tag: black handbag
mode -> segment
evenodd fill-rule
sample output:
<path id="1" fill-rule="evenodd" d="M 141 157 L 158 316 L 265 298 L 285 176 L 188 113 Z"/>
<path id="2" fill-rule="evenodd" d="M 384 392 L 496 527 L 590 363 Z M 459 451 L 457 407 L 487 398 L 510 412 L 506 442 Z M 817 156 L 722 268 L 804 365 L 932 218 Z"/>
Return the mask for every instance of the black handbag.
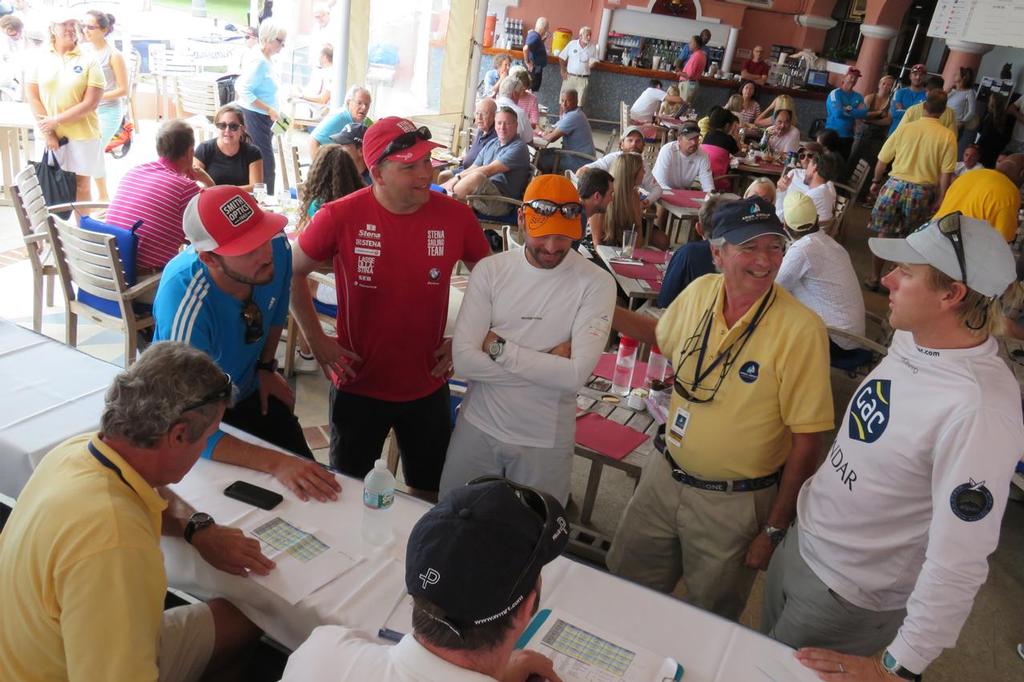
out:
<path id="1" fill-rule="evenodd" d="M 42 191 L 47 206 L 64 203 L 70 203 L 76 201 L 76 173 L 62 170 L 53 151 L 47 148 L 44 152 L 42 160 L 38 162 L 30 162 L 35 169 L 38 182 Z M 69 219 L 71 214 L 71 210 L 55 214 L 65 220 Z"/>

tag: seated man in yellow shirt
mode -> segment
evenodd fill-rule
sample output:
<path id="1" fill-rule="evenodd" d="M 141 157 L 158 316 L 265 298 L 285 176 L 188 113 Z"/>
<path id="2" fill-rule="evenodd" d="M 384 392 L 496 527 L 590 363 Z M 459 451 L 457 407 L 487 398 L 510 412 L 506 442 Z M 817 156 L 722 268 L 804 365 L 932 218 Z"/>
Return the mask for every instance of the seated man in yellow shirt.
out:
<path id="1" fill-rule="evenodd" d="M 828 339 L 822 319 L 773 282 L 784 258 L 786 235 L 772 204 L 757 196 L 721 205 L 713 214 L 711 240 L 712 257 L 721 274 L 708 274 L 693 281 L 674 301 L 659 320 L 618 308 L 612 325 L 621 333 L 660 347 L 676 369 L 663 453 L 654 452 L 645 464 L 638 488 L 628 504 L 608 554 L 608 567 L 616 574 L 667 593 L 684 578 L 690 602 L 734 621 L 742 612 L 758 570 L 764 570 L 795 515 L 798 490 L 817 467 L 821 450 L 820 433 L 833 428 L 833 413 L 830 384 Z"/>
<path id="2" fill-rule="evenodd" d="M 5 682 L 56 680 L 163 682 L 197 680 L 206 673 L 217 674 L 260 635 L 260 630 L 229 602 L 221 599 L 162 611 L 167 584 L 160 544 L 160 534 L 184 537 L 212 566 L 235 574 L 266 573 L 275 565 L 261 554 L 258 541 L 233 528 L 218 526 L 209 515 L 198 513 L 164 486 L 180 481 L 199 458 L 208 437 L 216 430 L 231 394 L 231 381 L 204 352 L 176 342 L 155 343 L 135 364 L 117 376 L 107 394 L 99 433 L 76 436 L 47 453 L 23 490 L 0 538 L 0 670 Z"/>
<path id="3" fill-rule="evenodd" d="M 958 211 L 967 216 L 985 221 L 995 227 L 1007 242 L 1011 242 L 1016 236 L 1018 228 L 1018 213 L 1021 206 L 1020 186 L 1024 170 L 1024 153 L 1002 156 L 997 162 L 995 169 L 978 168 L 957 178 L 952 184 L 935 216 L 936 218 Z"/>
<path id="4" fill-rule="evenodd" d="M 904 114 L 897 127 L 901 126 L 907 123 L 919 120 L 924 116 L 924 102 L 920 102 L 908 108 Z M 958 135 L 956 116 L 952 109 L 947 107 L 939 118 L 939 121 L 955 135 Z M 927 93 L 936 90 L 944 92 L 944 82 L 942 78 L 938 76 L 930 76 L 926 82 Z"/>

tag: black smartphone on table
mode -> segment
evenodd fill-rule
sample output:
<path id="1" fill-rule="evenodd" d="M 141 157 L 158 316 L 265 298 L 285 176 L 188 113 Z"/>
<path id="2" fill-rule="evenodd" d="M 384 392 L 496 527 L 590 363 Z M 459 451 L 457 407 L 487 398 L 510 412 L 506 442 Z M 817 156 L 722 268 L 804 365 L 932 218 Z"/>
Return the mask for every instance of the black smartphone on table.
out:
<path id="1" fill-rule="evenodd" d="M 236 481 L 228 486 L 224 491 L 224 494 L 229 497 L 257 507 L 266 510 L 271 510 L 283 501 L 283 496 L 273 491 L 242 481 Z"/>

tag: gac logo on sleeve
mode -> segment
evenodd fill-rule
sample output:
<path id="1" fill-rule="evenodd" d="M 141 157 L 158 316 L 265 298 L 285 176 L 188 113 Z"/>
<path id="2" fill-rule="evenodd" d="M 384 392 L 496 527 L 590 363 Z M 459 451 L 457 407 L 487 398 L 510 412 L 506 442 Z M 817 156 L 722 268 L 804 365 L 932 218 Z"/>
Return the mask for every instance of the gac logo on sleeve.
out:
<path id="1" fill-rule="evenodd" d="M 872 443 L 878 440 L 884 432 L 888 423 L 890 414 L 891 380 L 876 379 L 865 384 L 854 397 L 851 403 L 848 423 L 849 427 L 848 435 L 851 439 L 866 443 Z"/>

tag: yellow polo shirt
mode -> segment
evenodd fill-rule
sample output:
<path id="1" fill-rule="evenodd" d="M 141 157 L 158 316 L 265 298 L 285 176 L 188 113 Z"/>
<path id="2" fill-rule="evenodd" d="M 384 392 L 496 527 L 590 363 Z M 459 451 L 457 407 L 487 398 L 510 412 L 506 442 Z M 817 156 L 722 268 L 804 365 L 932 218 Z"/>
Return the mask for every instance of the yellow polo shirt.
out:
<path id="1" fill-rule="evenodd" d="M 670 428 L 679 408 L 689 413 L 686 428 L 681 440 L 673 437 L 671 428 L 665 429 L 669 452 L 681 468 L 699 478 L 714 480 L 748 479 L 769 475 L 781 469 L 791 449 L 791 433 L 816 433 L 833 428 L 828 339 L 822 320 L 776 284 L 766 295 L 775 297 L 728 371 L 712 401 L 701 403 L 687 401 L 674 389 L 669 411 Z M 675 300 L 657 323 L 657 340 L 660 348 L 672 361 L 680 380 L 690 391 L 698 355 L 692 352 L 680 359 L 689 339 L 701 331 L 701 319 L 710 308 L 713 315 L 704 368 L 743 334 L 759 305 L 760 301 L 730 328 L 723 316 L 722 274 L 711 274 L 695 280 Z M 703 380 L 695 397 L 706 398 L 721 376 L 721 364 Z"/>
<path id="2" fill-rule="evenodd" d="M 919 102 L 906 110 L 897 128 L 905 124 L 924 118 L 924 112 L 923 103 Z M 955 136 L 957 133 L 957 127 L 956 116 L 952 109 L 947 107 L 939 118 L 940 123 L 951 131 Z"/>
<path id="3" fill-rule="evenodd" d="M 1015 238 L 1018 226 L 1018 212 L 1021 206 L 1020 191 L 1006 175 L 999 171 L 991 169 L 978 168 L 962 175 L 951 184 L 935 217 L 959 211 L 968 216 L 988 222 L 1009 242 Z"/>
<path id="4" fill-rule="evenodd" d="M 0 539 L 0 595 L 4 595 L 0 618 L 0 677 L 9 682 L 68 680 L 157 681 L 157 647 L 167 581 L 159 541 L 164 500 L 116 452 L 90 433 L 67 440 L 46 455 L 21 493 Z M 89 441 L 121 471 L 125 481 L 89 453 Z"/>
<path id="5" fill-rule="evenodd" d="M 907 182 L 926 185 L 938 185 L 941 173 L 951 173 L 955 170 L 957 158 L 957 149 L 956 136 L 937 119 L 925 117 L 905 125 L 901 124 L 885 142 L 877 158 L 886 163 L 892 163 L 891 176 Z"/>
<path id="6" fill-rule="evenodd" d="M 48 115 L 53 116 L 66 110 L 82 101 L 89 87 L 104 89 L 106 82 L 101 67 L 92 56 L 82 54 L 80 46 L 62 55 L 58 54 L 51 45 L 48 49 L 38 50 L 34 52 L 35 67 L 28 70 L 27 82 L 38 84 L 41 101 Z M 70 140 L 87 140 L 100 138 L 100 128 L 97 114 L 95 110 L 74 121 L 59 125 L 57 129 L 58 137 L 66 137 Z"/>

